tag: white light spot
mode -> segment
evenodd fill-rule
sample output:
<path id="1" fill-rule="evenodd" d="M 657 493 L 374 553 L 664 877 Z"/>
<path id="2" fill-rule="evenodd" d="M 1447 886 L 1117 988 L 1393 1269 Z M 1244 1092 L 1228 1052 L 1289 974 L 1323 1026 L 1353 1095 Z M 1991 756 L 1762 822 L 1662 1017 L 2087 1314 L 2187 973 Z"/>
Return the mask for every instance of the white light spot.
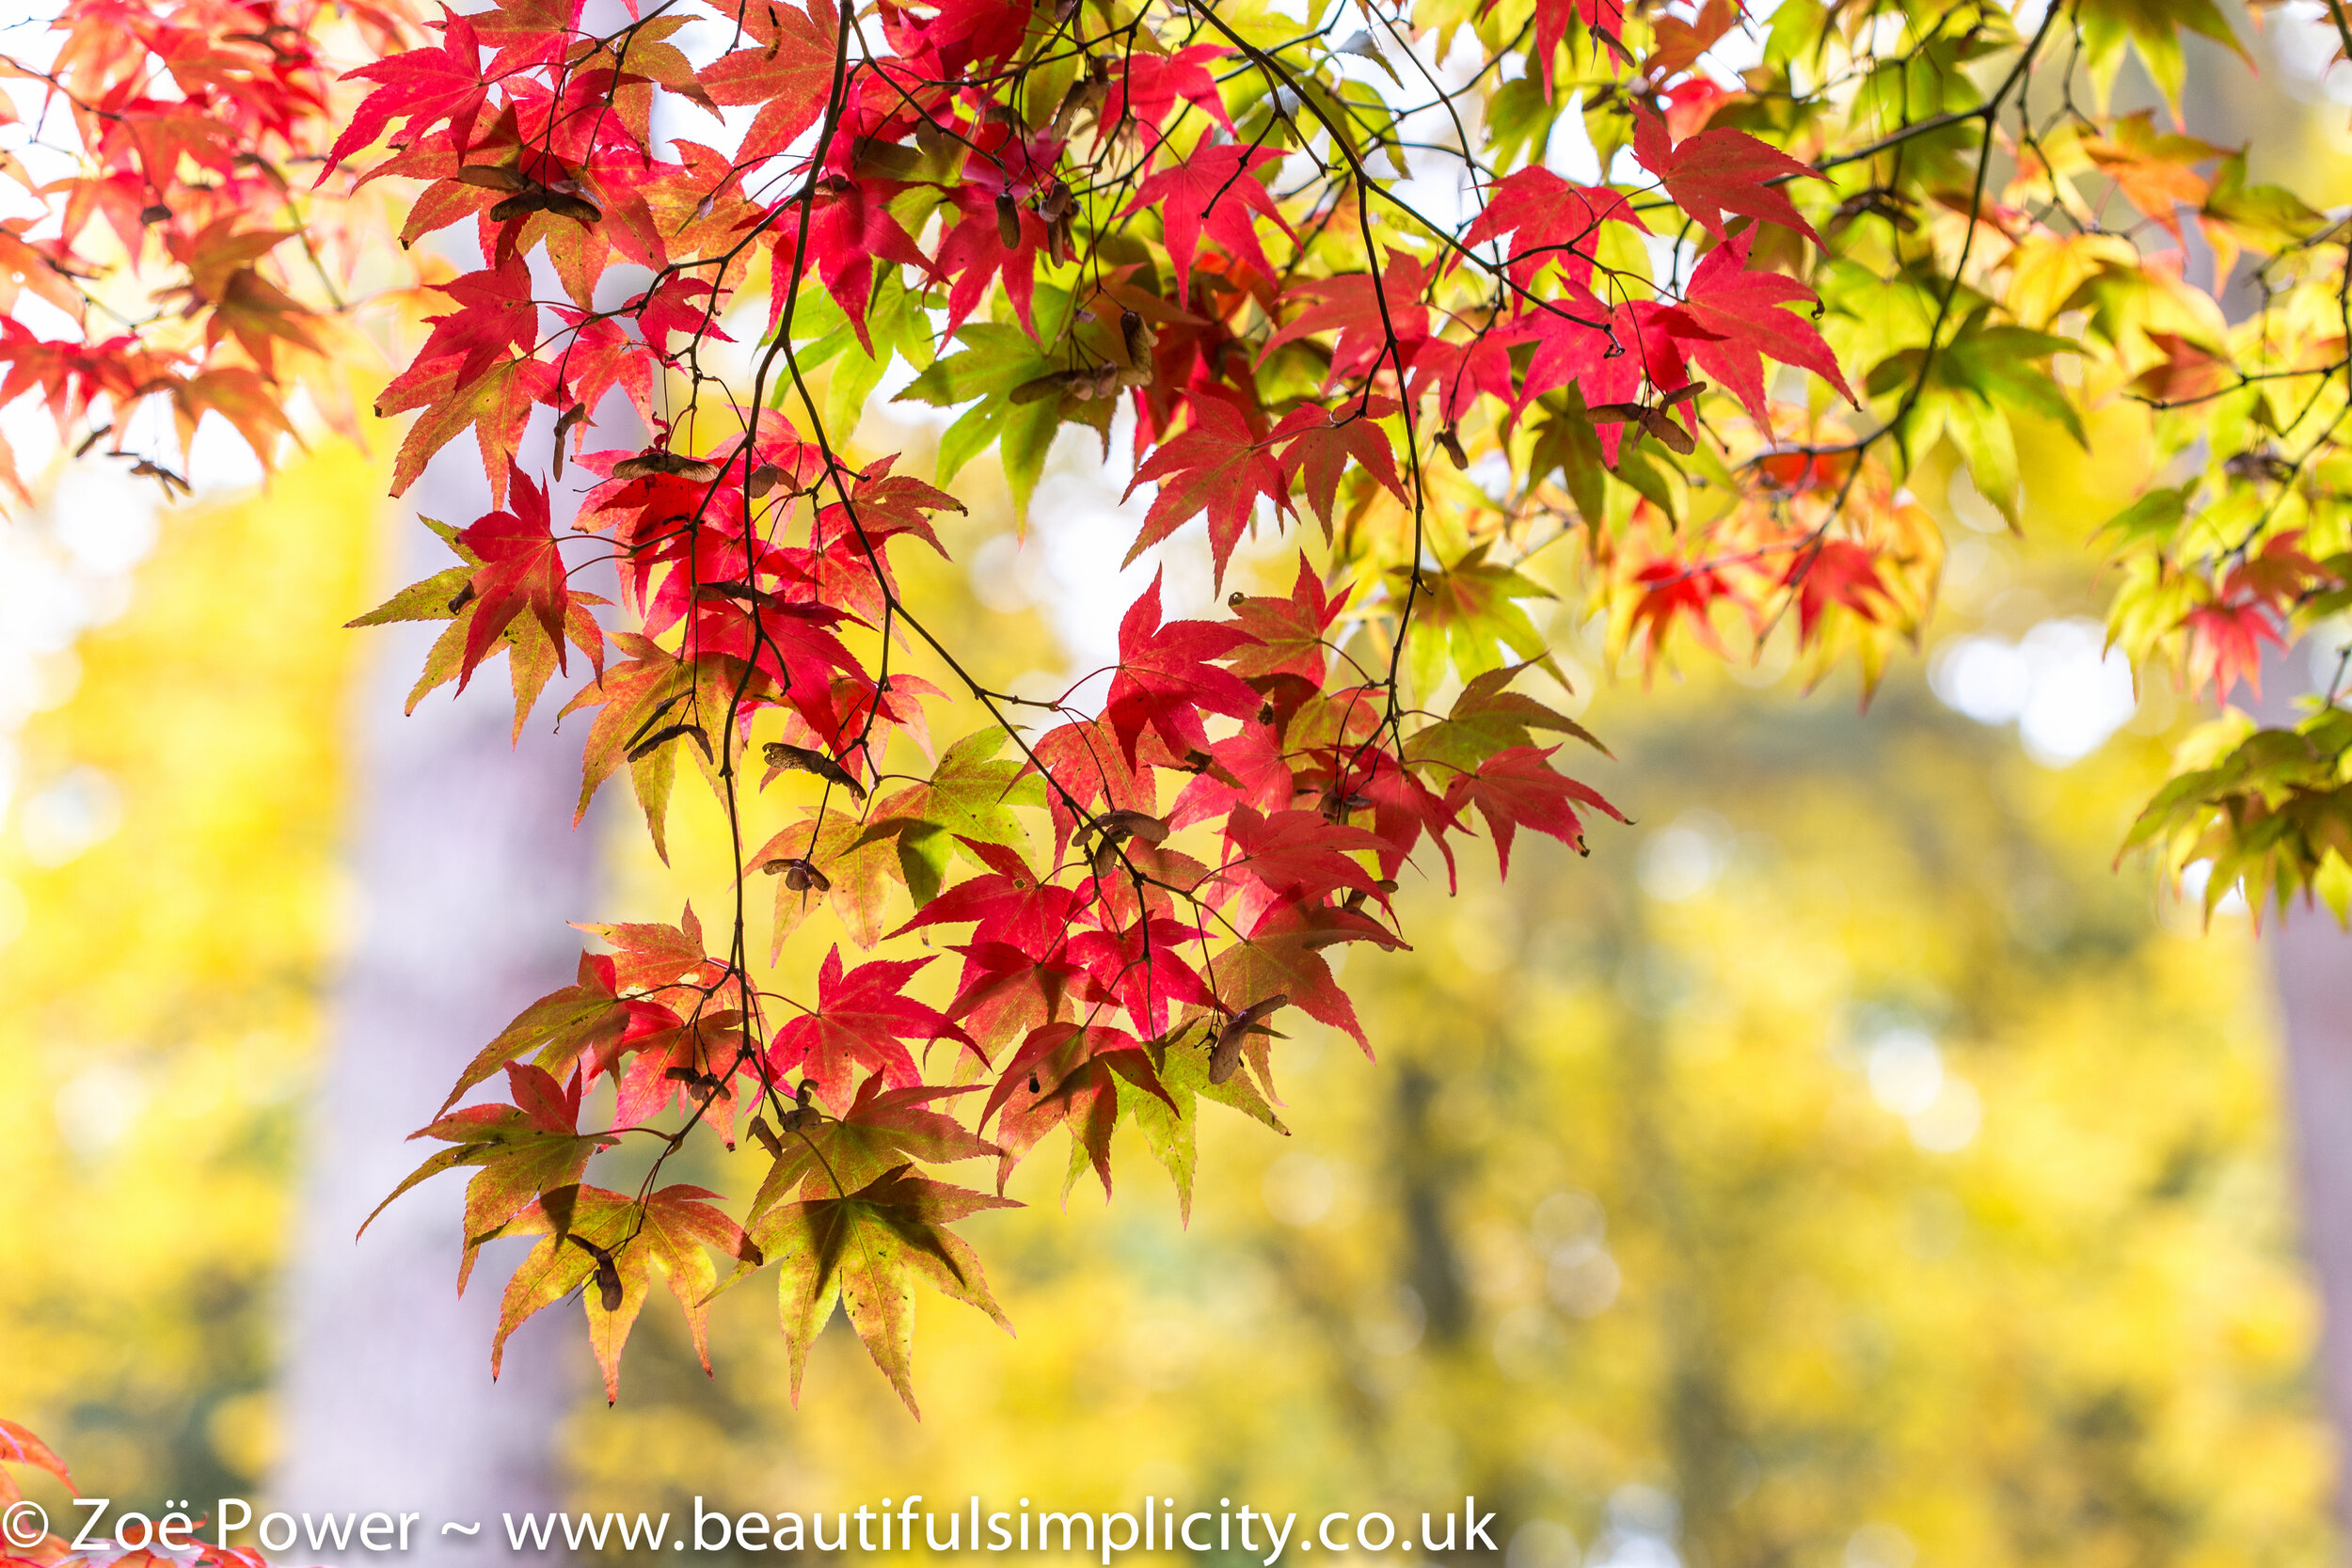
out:
<path id="1" fill-rule="evenodd" d="M 1575 1259 L 1555 1258 L 1547 1274 L 1547 1292 L 1558 1309 L 1579 1319 L 1596 1318 L 1616 1302 L 1622 1284 L 1622 1272 L 1610 1253 L 1598 1251 Z"/>
<path id="2" fill-rule="evenodd" d="M 1337 1196 L 1337 1178 L 1327 1163 L 1302 1150 L 1287 1153 L 1268 1166 L 1261 1190 L 1269 1213 L 1285 1224 L 1301 1227 L 1315 1225 L 1330 1212 Z"/>
<path id="3" fill-rule="evenodd" d="M 59 1087 L 53 1102 L 59 1135 L 76 1154 L 90 1160 L 104 1154 L 132 1129 L 148 1099 L 146 1087 L 135 1074 L 121 1064 L 103 1062 L 90 1065 Z"/>
<path id="4" fill-rule="evenodd" d="M 2093 752 L 2133 716 L 2137 705 L 2129 660 L 2119 651 L 2106 649 L 2103 628 L 2086 618 L 2043 620 L 2015 643 L 1986 633 L 1961 638 L 1941 647 L 1930 669 L 1931 686 L 1945 705 L 1985 725 L 2015 722 L 2028 755 L 2045 767 L 2063 768 Z"/>
<path id="5" fill-rule="evenodd" d="M 1710 812 L 1690 812 L 1649 837 L 1643 846 L 1637 872 L 1645 893 L 1658 901 L 1671 903 L 1686 901 L 1709 890 L 1720 877 L 1727 858 L 1731 834 L 1727 824 Z"/>
<path id="6" fill-rule="evenodd" d="M 1946 1083 L 1941 1053 L 1931 1038 L 1916 1029 L 1898 1029 L 1882 1036 L 1869 1046 L 1865 1069 L 1873 1098 L 1889 1112 L 1907 1117 L 1919 1116 L 1934 1104 Z"/>
<path id="7" fill-rule="evenodd" d="M 1954 1153 L 1968 1146 L 1977 1135 L 1982 1121 L 1982 1102 L 1978 1091 L 1963 1080 L 1947 1076 L 1935 1100 L 1925 1109 L 1908 1118 L 1911 1134 L 1916 1147 L 1931 1153 Z"/>
<path id="8" fill-rule="evenodd" d="M 120 822 L 120 797 L 112 781 L 93 768 L 73 768 L 47 788 L 26 799 L 20 812 L 19 830 L 27 857 L 36 864 L 50 869 L 69 863 L 113 833 Z"/>
<path id="9" fill-rule="evenodd" d="M 1549 1195 L 1536 1206 L 1531 1229 L 1537 1251 L 1550 1261 L 1573 1263 L 1597 1254 L 1603 1246 L 1606 1227 L 1605 1210 L 1592 1194 L 1572 1188 Z"/>

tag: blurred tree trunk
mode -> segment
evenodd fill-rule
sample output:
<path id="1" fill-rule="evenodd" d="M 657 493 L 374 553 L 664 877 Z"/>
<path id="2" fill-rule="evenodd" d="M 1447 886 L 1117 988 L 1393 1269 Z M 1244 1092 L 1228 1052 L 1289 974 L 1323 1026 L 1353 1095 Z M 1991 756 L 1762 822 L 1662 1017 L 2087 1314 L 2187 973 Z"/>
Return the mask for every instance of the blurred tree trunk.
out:
<path id="1" fill-rule="evenodd" d="M 557 1433 L 573 1395 L 578 1326 L 554 1314 L 507 1346 L 502 1377 L 492 1382 L 488 1354 L 506 1267 L 488 1256 L 463 1301 L 455 1294 L 463 1180 L 446 1176 L 403 1196 L 354 1244 L 354 1231 L 396 1182 L 437 1145 L 404 1142 L 431 1117 L 466 1062 L 525 1005 L 569 981 L 579 947 L 565 926 L 590 907 L 592 833 L 569 826 L 578 786 L 578 749 L 548 734 L 553 692 L 516 748 L 501 660 L 453 704 L 446 688 L 403 717 L 406 692 L 441 622 L 370 630 L 372 672 L 358 692 L 356 800 L 349 839 L 358 909 L 348 966 L 333 995 L 328 1055 L 305 1128 L 303 1213 L 292 1269 L 276 1505 L 294 1512 L 379 1510 L 422 1513 L 406 1563 L 490 1562 L 509 1553 L 501 1516 L 558 1505 Z M 469 453 L 453 454 L 417 493 L 427 515 L 467 520 L 487 510 L 486 488 Z M 448 564 L 447 551 L 427 531 L 404 518 L 396 552 L 404 583 Z M 448 1520 L 483 1525 L 477 1537 L 439 1533 Z"/>

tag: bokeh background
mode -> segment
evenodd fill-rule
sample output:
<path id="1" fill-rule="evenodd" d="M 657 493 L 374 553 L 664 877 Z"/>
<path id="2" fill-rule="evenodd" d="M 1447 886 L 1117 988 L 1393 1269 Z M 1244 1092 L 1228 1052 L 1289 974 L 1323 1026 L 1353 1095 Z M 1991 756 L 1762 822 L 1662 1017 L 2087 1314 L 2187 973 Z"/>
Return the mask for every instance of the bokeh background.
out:
<path id="1" fill-rule="evenodd" d="M 1865 709 L 1849 677 L 1807 695 L 1776 668 L 1617 671 L 1565 578 L 1549 621 L 1574 690 L 1549 693 L 1609 741 L 1581 769 L 1636 821 L 1596 825 L 1589 859 L 1524 839 L 1507 888 L 1481 848 L 1465 857 L 1459 896 L 1409 883 L 1401 903 L 1414 952 L 1348 959 L 1378 1063 L 1310 1027 L 1277 1057 L 1291 1137 L 1208 1110 L 1191 1224 L 1139 1144 L 1121 1143 L 1115 1201 L 1040 1152 L 1013 1182 L 1027 1207 L 971 1226 L 1018 1338 L 947 1303 L 924 1303 L 916 1369 L 927 1418 L 913 1423 L 838 1323 L 818 1347 L 797 1412 L 763 1284 L 720 1300 L 709 1381 L 663 1307 L 646 1314 L 610 1411 L 583 1377 L 543 1457 L 561 1501 L 602 1510 L 848 1506 L 890 1494 L 1120 1509 L 1147 1492 L 1291 1509 L 1499 1507 L 1509 1568 L 1914 1568 L 1914 1564 L 2316 1564 L 2336 1560 L 2336 1448 L 2312 1375 L 2321 1316 L 2300 1249 L 2270 975 L 2244 909 L 2227 900 L 2211 926 L 2116 847 L 2191 713 L 2105 657 L 2082 542 L 2143 476 L 2121 423 L 2082 452 L 2054 434 L 2035 444 L 2027 527 L 2011 536 L 1963 484 L 1923 483 L 1950 544 L 1942 619 Z M 43 516 L 0 536 L 0 725 L 7 736 L 0 894 L 0 1407 L 64 1449 L 93 1496 L 264 1497 L 301 1436 L 279 1394 L 304 1173 L 339 1152 L 304 1142 L 338 1028 L 333 983 L 367 939 L 354 850 L 375 644 L 339 627 L 389 586 L 405 516 L 381 504 L 383 443 L 321 449 L 255 497 L 224 477 L 204 504 L 170 511 L 71 475 Z M 988 482 L 934 581 L 989 678 L 1029 685 L 1096 665 L 1136 579 L 1116 566 L 1134 528 L 1095 453 L 1059 451 L 1028 537 L 1012 541 Z M 2204 105 L 2217 140 L 2257 136 L 2259 173 L 2344 200 L 2352 135 L 2292 11 L 2268 17 L 2269 96 Z M 594 818 L 605 888 L 580 917 L 661 918 L 723 884 L 707 823 L 685 822 L 673 873 L 621 815 Z M 584 1375 L 578 1321 L 553 1312 L 525 1331 Z M 1171 595 L 1205 605 L 1206 564 L 1176 543 Z M 1243 571 L 1287 579 L 1282 542 L 1264 539 Z M 923 442 L 878 407 L 871 438 Z"/>

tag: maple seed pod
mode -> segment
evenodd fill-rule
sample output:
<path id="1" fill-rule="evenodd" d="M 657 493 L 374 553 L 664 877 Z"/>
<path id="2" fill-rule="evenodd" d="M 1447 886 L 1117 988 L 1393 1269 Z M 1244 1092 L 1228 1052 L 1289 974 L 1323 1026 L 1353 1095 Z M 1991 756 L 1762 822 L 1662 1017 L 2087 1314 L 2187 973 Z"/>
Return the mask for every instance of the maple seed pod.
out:
<path id="1" fill-rule="evenodd" d="M 761 464 L 751 472 L 746 484 L 747 494 L 754 499 L 764 498 L 774 486 L 781 476 L 781 471 L 774 464 Z"/>
<path id="2" fill-rule="evenodd" d="M 1021 236 L 1018 205 L 1009 189 L 998 194 L 994 198 L 995 219 L 1000 243 L 1008 249 L 1018 247 Z"/>
<path id="3" fill-rule="evenodd" d="M 1447 426 L 1438 432 L 1438 442 L 1456 470 L 1466 470 L 1469 465 L 1469 458 L 1453 427 Z"/>
<path id="4" fill-rule="evenodd" d="M 618 1311 L 624 1300 L 625 1292 L 614 1264 L 609 1256 L 597 1261 L 596 1275 L 602 1307 L 608 1313 Z"/>
<path id="5" fill-rule="evenodd" d="M 552 451 L 552 471 L 555 477 L 562 477 L 565 442 L 571 429 L 589 417 L 589 410 L 584 404 L 571 404 L 559 417 L 554 429 Z"/>
<path id="6" fill-rule="evenodd" d="M 1071 377 L 1068 372 L 1055 372 L 1027 380 L 1012 389 L 1009 401 L 1017 404 L 1038 402 L 1051 397 L 1057 399 L 1070 387 Z"/>
<path id="7" fill-rule="evenodd" d="M 1170 830 L 1165 821 L 1138 811 L 1121 809 L 1104 813 L 1093 819 L 1092 828 L 1109 838 L 1132 837 L 1141 842 L 1154 844 L 1165 842 Z"/>
<path id="8" fill-rule="evenodd" d="M 139 219 L 142 225 L 149 226 L 167 221 L 173 216 L 172 209 L 160 201 L 143 208 L 139 215 Z"/>
<path id="9" fill-rule="evenodd" d="M 514 166 L 502 165 L 474 165 L 459 168 L 454 177 L 461 182 L 479 187 L 511 193 L 522 190 L 530 182 Z"/>
<path id="10" fill-rule="evenodd" d="M 813 889 L 820 893 L 830 892 L 830 880 L 806 859 L 794 857 L 771 859 L 762 863 L 761 870 L 768 875 L 783 875 L 787 887 L 796 892 L 805 892 Z"/>
<path id="11" fill-rule="evenodd" d="M 774 1158 L 782 1158 L 783 1146 L 775 1131 L 770 1127 L 763 1117 L 755 1115 L 749 1126 L 749 1131 L 754 1138 Z"/>
<path id="12" fill-rule="evenodd" d="M 584 198 L 532 182 L 492 206 L 487 214 L 491 222 L 502 223 L 526 216 L 532 212 L 546 211 L 585 225 L 598 223 L 603 215 L 600 209 Z"/>
<path id="13" fill-rule="evenodd" d="M 1132 309 L 1126 309 L 1121 311 L 1120 323 L 1123 344 L 1131 363 L 1139 365 L 1145 362 L 1155 346 L 1156 335 L 1148 326 L 1140 313 Z"/>
<path id="14" fill-rule="evenodd" d="M 667 475 L 706 483 L 718 478 L 721 470 L 717 464 L 656 448 L 647 450 L 635 457 L 623 460 L 613 466 L 611 477 L 619 481 L 661 475 Z"/>
<path id="15" fill-rule="evenodd" d="M 1212 1048 L 1209 1077 L 1212 1085 L 1222 1085 L 1231 1080 L 1238 1069 L 1248 1037 L 1253 1034 L 1282 1037 L 1263 1023 L 1263 1020 L 1290 1003 L 1286 993 L 1278 993 L 1255 1004 L 1232 1016 L 1218 1032 Z"/>
<path id="16" fill-rule="evenodd" d="M 866 798 L 866 789 L 838 763 L 819 752 L 778 741 L 764 744 L 763 758 L 772 769 L 806 771 L 846 789 L 861 801 Z"/>

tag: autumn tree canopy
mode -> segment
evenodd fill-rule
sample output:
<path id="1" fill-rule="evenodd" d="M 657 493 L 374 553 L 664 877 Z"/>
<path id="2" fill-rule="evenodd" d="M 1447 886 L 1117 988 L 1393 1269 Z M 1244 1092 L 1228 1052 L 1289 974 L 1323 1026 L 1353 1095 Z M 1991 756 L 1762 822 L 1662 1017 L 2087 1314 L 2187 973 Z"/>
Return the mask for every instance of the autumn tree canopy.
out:
<path id="1" fill-rule="evenodd" d="M 715 1291 L 772 1271 L 795 1362 L 838 1304 L 910 1408 L 916 1285 L 1002 1318 L 961 1221 L 994 1206 L 1018 1162 L 1064 1132 L 1069 1180 L 1110 1181 L 1113 1129 L 1130 1119 L 1188 1203 L 1200 1099 L 1278 1128 L 1279 1041 L 1307 1020 L 1376 1045 L 1329 961 L 1344 945 L 1404 946 L 1391 898 L 1406 876 L 1448 881 L 1481 836 L 1506 875 L 1521 831 L 1574 844 L 1614 807 L 1577 776 L 1586 732 L 1549 703 L 1530 556 L 1566 558 L 1619 650 L 1652 664 L 1796 643 L 1808 679 L 1851 663 L 1867 688 L 1932 612 L 1944 546 L 1912 479 L 1952 461 L 2012 520 L 2022 496 L 2015 429 L 2125 406 L 2146 433 L 2150 483 L 2090 538 L 2111 570 L 2113 639 L 2153 678 L 2225 702 L 2352 593 L 2339 428 L 2352 409 L 2352 236 L 2162 110 L 2111 105 L 2126 57 L 2177 99 L 2187 34 L 2237 47 L 2212 0 L 2084 0 L 2036 6 L 1520 0 L 927 0 L 506 4 L 472 13 L 230 0 L 68 0 L 44 52 L 6 62 L 30 112 L 8 129 L 20 214 L 0 221 L 0 395 L 43 400 L 64 458 L 114 463 L 183 489 L 188 438 L 215 414 L 260 455 L 343 422 L 350 358 L 373 335 L 394 353 L 375 410 L 408 420 L 391 489 L 479 455 L 494 510 L 433 520 L 452 563 L 362 619 L 444 621 L 411 705 L 505 659 L 518 732 L 560 672 L 584 753 L 580 810 L 623 775 L 662 852 L 680 779 L 716 804 L 732 866 L 672 924 L 592 924 L 577 977 L 487 1042 L 420 1136 L 442 1145 L 405 1185 L 466 1167 L 465 1270 L 492 1237 L 538 1239 L 507 1283 L 501 1331 L 576 1293 L 613 1397 L 625 1341 L 657 1284 L 697 1329 Z M 1023 513 L 1062 426 L 1123 451 L 1149 506 L 1131 561 L 1202 517 L 1220 580 L 1247 531 L 1295 549 L 1279 585 L 1184 619 L 1153 585 L 1124 612 L 1115 663 L 1065 690 L 991 689 L 914 591 L 968 467 L 993 459 Z M 2132 835 L 2262 900 L 2352 900 L 2351 720 L 2334 689 L 2293 730 L 2226 719 L 2201 735 Z M 854 444 L 859 412 L 882 387 L 950 414 L 933 464 Z M 841 937 L 813 968 L 774 963 L 788 936 L 818 915 Z M 674 1156 L 715 1143 L 729 1191 L 675 1180 Z"/>

